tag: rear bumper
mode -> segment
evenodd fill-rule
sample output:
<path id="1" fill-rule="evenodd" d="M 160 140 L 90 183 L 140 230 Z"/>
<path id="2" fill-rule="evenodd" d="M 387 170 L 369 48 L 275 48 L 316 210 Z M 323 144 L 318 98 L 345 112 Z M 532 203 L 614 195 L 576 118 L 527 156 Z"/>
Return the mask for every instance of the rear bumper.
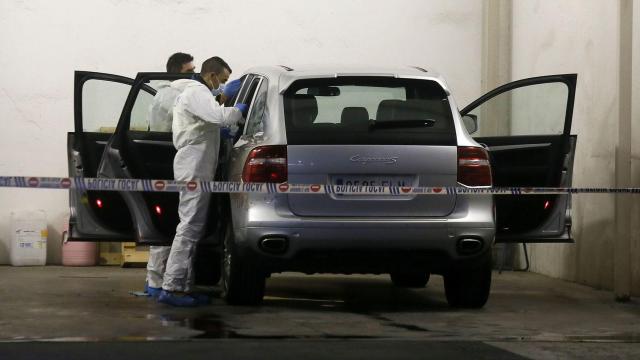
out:
<path id="1" fill-rule="evenodd" d="M 471 265 L 488 253 L 493 243 L 494 228 L 470 228 L 458 229 L 445 227 L 393 226 L 386 224 L 369 224 L 357 226 L 352 224 L 347 227 L 325 228 L 245 228 L 236 238 L 243 237 L 247 241 L 239 242 L 240 248 L 246 255 L 256 258 L 269 272 L 298 271 L 312 273 L 318 272 L 333 273 L 384 273 L 396 270 L 426 270 L 432 273 L 441 273 L 452 267 Z M 288 239 L 288 246 L 282 254 L 268 254 L 259 245 L 260 239 L 276 235 Z M 458 241 L 463 238 L 473 238 L 482 240 L 482 248 L 472 255 L 460 254 L 456 249 Z"/>
<path id="2" fill-rule="evenodd" d="M 271 202 L 265 201 L 254 202 L 248 211 L 241 208 L 232 208 L 236 245 L 244 255 L 253 257 L 270 272 L 291 271 L 341 273 L 381 273 L 405 269 L 424 269 L 434 273 L 441 273 L 452 267 L 471 265 L 488 255 L 495 238 L 493 203 L 491 196 L 477 196 L 467 199 L 460 195 L 455 211 L 445 218 L 396 218 L 392 217 L 354 218 L 298 217 L 279 207 L 277 199 Z M 260 241 L 268 237 L 287 238 L 286 250 L 277 254 L 270 253 L 261 248 Z M 470 254 L 462 254 L 457 247 L 459 239 L 470 238 L 482 240 L 482 247 Z"/>

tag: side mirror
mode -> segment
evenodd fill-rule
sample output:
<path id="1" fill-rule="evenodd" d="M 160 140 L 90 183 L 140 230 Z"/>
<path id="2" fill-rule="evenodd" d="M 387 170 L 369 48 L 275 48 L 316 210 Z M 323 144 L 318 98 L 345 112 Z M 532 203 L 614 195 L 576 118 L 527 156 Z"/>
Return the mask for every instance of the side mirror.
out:
<path id="1" fill-rule="evenodd" d="M 478 131 L 478 122 L 477 115 L 471 114 L 467 114 L 462 117 L 462 119 L 463 123 L 469 134 L 472 134 Z"/>

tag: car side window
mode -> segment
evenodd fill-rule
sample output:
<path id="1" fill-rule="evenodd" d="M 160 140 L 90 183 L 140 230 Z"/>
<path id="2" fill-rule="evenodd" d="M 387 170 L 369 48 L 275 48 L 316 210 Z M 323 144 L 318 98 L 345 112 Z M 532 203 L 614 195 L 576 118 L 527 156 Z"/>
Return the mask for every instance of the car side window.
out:
<path id="1" fill-rule="evenodd" d="M 244 75 L 240 78 L 241 82 L 241 85 L 240 90 L 236 95 L 231 98 L 227 98 L 223 106 L 232 107 L 236 104 L 237 100 L 241 98 L 246 91 L 247 88 L 250 80 L 251 75 Z"/>
<path id="2" fill-rule="evenodd" d="M 226 102 L 224 106 L 233 106 L 238 103 L 245 103 L 245 99 L 247 95 L 253 79 L 255 75 L 249 74 L 241 77 L 242 83 L 239 93 L 234 97 Z"/>
<path id="3" fill-rule="evenodd" d="M 94 132 L 113 133 L 118 123 L 121 112 L 131 87 L 130 85 L 117 82 L 92 79 L 85 82 L 82 89 L 82 109 L 83 131 L 88 132 Z"/>
<path id="4" fill-rule="evenodd" d="M 259 87 L 253 98 L 253 102 L 251 105 L 247 118 L 245 135 L 249 135 L 253 136 L 257 133 L 264 131 L 264 116 L 267 114 L 266 109 L 266 104 L 268 83 L 266 79 L 263 78 L 258 85 Z"/>
<path id="5" fill-rule="evenodd" d="M 171 81 L 165 80 L 152 80 L 138 92 L 135 102 L 132 109 L 129 127 L 129 131 L 143 131 L 166 132 L 172 132 L 171 128 L 173 116 L 173 106 L 178 95 L 179 91 L 171 87 Z M 151 93 L 155 91 L 155 95 Z"/>
<path id="6" fill-rule="evenodd" d="M 171 81 L 167 80 L 151 80 L 142 87 L 136 96 L 136 100 L 131 111 L 131 119 L 129 123 L 129 131 L 138 131 L 171 132 L 171 125 L 173 121 L 173 107 L 180 92 L 175 88 L 171 87 Z"/>
<path id="7" fill-rule="evenodd" d="M 142 92 L 139 92 L 131 112 L 131 117 L 129 130 L 134 131 L 148 131 L 149 129 L 150 120 L 149 111 L 152 106 L 154 102 L 154 96 L 148 93 L 140 91 Z"/>
<path id="8" fill-rule="evenodd" d="M 569 93 L 567 85 L 561 82 L 552 82 L 520 87 L 502 93 L 488 100 L 467 113 L 476 119 L 474 124 L 465 125 L 469 131 L 469 127 L 477 127 L 477 131 L 473 132 L 473 137 L 512 136 L 533 135 L 555 135 L 562 134 L 564 129 L 567 104 Z"/>
<path id="9" fill-rule="evenodd" d="M 253 103 L 253 99 L 255 95 L 261 80 L 261 78 L 257 76 L 254 76 L 251 81 L 244 96 L 244 99 L 240 100 L 239 101 L 251 107 Z"/>

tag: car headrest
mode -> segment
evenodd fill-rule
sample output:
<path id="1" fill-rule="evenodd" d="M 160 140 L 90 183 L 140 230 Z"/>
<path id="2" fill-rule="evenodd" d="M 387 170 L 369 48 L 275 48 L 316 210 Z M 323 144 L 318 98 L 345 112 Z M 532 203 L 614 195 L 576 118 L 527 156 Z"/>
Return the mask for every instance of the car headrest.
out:
<path id="1" fill-rule="evenodd" d="M 403 100 L 388 99 L 386 100 L 382 100 L 379 105 L 376 116 L 376 121 L 391 121 L 397 119 L 397 114 L 400 110 L 404 102 Z"/>
<path id="2" fill-rule="evenodd" d="M 315 120 L 318 114 L 318 106 L 316 98 L 312 95 L 302 94 L 295 94 L 292 99 L 292 109 L 293 121 L 295 126 L 308 126 L 312 124 Z"/>
<path id="3" fill-rule="evenodd" d="M 367 124 L 369 120 L 369 113 L 365 107 L 345 107 L 342 112 L 341 117 L 341 124 L 348 126 L 363 126 Z"/>

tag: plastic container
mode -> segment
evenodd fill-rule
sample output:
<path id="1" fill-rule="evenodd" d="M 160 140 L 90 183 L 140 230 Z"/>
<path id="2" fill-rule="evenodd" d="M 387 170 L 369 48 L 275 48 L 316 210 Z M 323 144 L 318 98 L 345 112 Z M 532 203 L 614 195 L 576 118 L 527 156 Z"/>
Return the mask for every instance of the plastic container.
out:
<path id="1" fill-rule="evenodd" d="M 46 213 L 42 210 L 36 210 L 32 211 L 11 212 L 10 229 L 11 233 L 10 248 L 10 263 L 14 266 L 41 266 L 46 264 L 47 244 L 47 237 L 48 237 Z"/>
<path id="2" fill-rule="evenodd" d="M 72 241 L 68 241 L 68 224 L 65 224 L 63 228 L 62 239 L 62 262 L 64 266 L 93 266 L 97 265 L 97 251 L 98 247 L 96 242 Z"/>

